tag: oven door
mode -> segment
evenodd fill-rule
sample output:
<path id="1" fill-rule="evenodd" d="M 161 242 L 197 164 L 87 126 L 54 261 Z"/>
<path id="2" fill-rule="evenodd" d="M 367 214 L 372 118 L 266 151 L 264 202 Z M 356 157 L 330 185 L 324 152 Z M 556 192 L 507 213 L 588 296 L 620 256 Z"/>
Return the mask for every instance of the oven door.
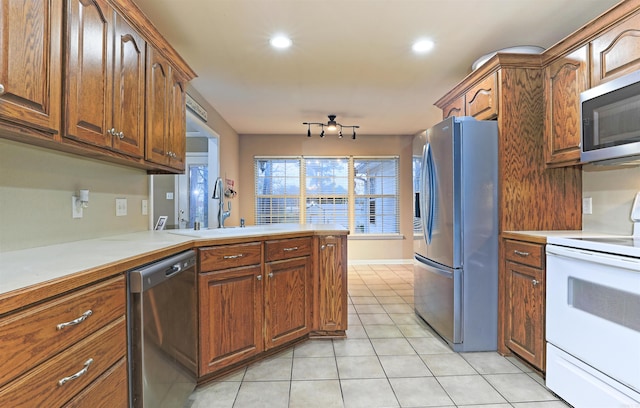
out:
<path id="1" fill-rule="evenodd" d="M 546 332 L 546 341 L 636 391 L 640 391 L 640 259 L 551 245 L 547 245 Z"/>

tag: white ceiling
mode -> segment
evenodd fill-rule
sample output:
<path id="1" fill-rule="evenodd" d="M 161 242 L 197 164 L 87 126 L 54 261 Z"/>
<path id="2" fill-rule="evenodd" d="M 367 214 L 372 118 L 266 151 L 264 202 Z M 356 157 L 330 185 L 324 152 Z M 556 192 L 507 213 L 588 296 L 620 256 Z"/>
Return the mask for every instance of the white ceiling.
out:
<path id="1" fill-rule="evenodd" d="M 432 125 L 425 117 L 435 117 L 433 103 L 471 71 L 471 64 L 482 55 L 503 48 L 521 45 L 551 46 L 615 4 L 619 0 L 134 0 L 159 30 L 199 75 L 191 83 L 239 134 L 306 134 L 305 121 L 326 122 L 328 114 L 337 114 L 337 121 L 345 125 L 359 124 L 359 134 L 413 134 Z M 273 50 L 268 43 L 269 37 L 277 33 L 286 33 L 293 41 L 293 47 L 283 51 Z M 436 46 L 428 55 L 413 55 L 411 44 L 418 38 L 431 38 Z"/>

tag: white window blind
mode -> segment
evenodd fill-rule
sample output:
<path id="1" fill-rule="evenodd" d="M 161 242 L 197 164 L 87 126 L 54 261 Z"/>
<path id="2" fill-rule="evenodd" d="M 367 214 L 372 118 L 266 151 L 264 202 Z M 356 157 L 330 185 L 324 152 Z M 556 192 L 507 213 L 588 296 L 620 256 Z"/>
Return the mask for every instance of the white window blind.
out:
<path id="1" fill-rule="evenodd" d="M 398 157 L 256 157 L 254 161 L 255 171 L 255 224 L 290 223 L 338 224 L 349 228 L 353 234 L 364 235 L 399 234 L 399 190 L 398 185 L 399 171 Z"/>
<path id="2" fill-rule="evenodd" d="M 349 227 L 349 158 L 335 158 L 317 157 L 317 158 L 304 158 L 305 176 L 306 223 L 337 224 Z"/>
<path id="3" fill-rule="evenodd" d="M 255 224 L 286 223 L 300 223 L 300 198 L 301 162 L 300 158 L 256 158 L 254 162 L 255 174 L 255 195 L 256 199 L 255 208 Z"/>
<path id="4" fill-rule="evenodd" d="M 353 162 L 354 174 L 354 191 L 355 203 L 354 208 L 355 234 L 399 234 L 398 168 L 398 158 L 354 158 Z"/>

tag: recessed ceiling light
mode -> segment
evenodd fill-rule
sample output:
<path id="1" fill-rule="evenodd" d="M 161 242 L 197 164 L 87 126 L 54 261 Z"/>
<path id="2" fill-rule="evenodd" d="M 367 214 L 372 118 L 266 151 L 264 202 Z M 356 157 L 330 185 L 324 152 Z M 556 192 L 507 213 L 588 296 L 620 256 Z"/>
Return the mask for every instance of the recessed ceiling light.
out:
<path id="1" fill-rule="evenodd" d="M 426 53 L 433 49 L 434 45 L 433 41 L 426 39 L 422 39 L 424 40 L 419 40 L 415 42 L 412 46 L 412 49 L 415 53 L 422 54 Z"/>
<path id="2" fill-rule="evenodd" d="M 276 35 L 270 39 L 270 43 L 272 47 L 280 49 L 284 49 L 288 48 L 292 45 L 292 41 L 287 36 L 281 35 Z"/>

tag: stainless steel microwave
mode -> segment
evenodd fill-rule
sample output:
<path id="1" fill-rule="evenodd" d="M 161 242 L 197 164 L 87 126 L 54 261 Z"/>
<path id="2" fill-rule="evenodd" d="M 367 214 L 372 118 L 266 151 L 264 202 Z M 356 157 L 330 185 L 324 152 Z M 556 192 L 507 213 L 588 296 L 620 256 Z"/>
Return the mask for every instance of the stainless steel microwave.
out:
<path id="1" fill-rule="evenodd" d="M 601 164 L 621 164 L 631 162 L 640 161 L 640 70 L 634 72 L 590 89 L 582 93 L 580 99 L 581 121 L 581 159 L 582 163 L 595 162 Z"/>

